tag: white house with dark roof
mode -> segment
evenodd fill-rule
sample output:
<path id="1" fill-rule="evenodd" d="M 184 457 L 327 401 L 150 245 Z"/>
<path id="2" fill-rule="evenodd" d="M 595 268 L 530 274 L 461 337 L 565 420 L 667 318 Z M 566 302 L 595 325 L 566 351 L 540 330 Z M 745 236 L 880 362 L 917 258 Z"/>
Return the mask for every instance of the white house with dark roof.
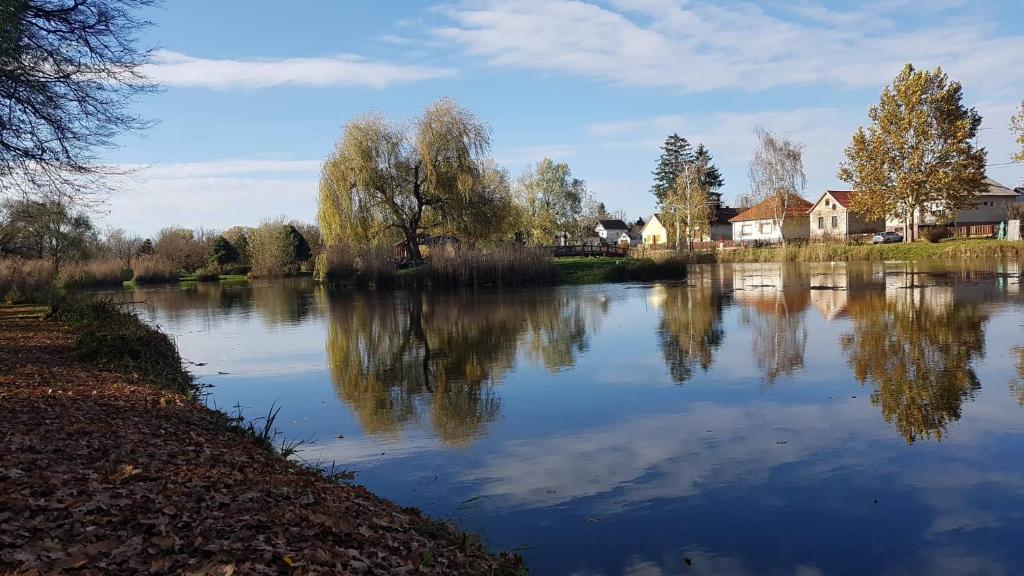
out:
<path id="1" fill-rule="evenodd" d="M 600 219 L 594 228 L 594 232 L 599 236 L 604 243 L 611 245 L 629 245 L 632 240 L 629 233 L 629 226 L 622 219 Z"/>

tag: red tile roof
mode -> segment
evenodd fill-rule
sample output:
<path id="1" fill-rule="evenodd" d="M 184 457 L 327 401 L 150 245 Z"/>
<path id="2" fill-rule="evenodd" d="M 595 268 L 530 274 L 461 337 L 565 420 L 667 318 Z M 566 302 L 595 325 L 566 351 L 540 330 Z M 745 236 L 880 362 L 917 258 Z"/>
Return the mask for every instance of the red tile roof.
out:
<path id="1" fill-rule="evenodd" d="M 728 221 L 735 222 L 770 219 L 774 217 L 774 211 L 772 208 L 776 199 L 770 198 L 740 213 Z M 786 211 L 786 215 L 803 215 L 807 213 L 813 205 L 804 198 L 794 195 L 790 195 Z"/>
<path id="2" fill-rule="evenodd" d="M 845 208 L 849 208 L 854 192 L 852 191 L 840 191 L 828 190 L 827 193 L 833 197 L 839 204 Z"/>

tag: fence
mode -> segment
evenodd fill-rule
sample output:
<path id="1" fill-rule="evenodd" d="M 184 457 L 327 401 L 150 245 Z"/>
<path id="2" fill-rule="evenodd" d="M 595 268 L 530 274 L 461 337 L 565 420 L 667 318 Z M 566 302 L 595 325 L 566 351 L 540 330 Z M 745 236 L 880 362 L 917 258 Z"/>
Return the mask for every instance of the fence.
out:
<path id="1" fill-rule="evenodd" d="M 584 244 L 582 245 L 546 246 L 542 248 L 550 251 L 553 256 L 557 258 L 562 257 L 597 257 L 601 256 L 610 257 L 623 257 L 628 256 L 628 248 L 601 244 L 597 245 Z"/>
<path id="2" fill-rule="evenodd" d="M 956 237 L 994 237 L 997 232 L 998 225 L 992 224 L 981 224 L 979 225 L 958 225 L 953 228 L 953 235 Z"/>

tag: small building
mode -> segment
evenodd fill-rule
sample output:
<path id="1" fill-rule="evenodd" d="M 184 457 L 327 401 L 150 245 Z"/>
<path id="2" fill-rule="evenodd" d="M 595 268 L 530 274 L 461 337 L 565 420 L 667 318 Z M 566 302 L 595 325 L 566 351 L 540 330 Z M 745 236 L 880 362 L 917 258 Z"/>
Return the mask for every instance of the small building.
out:
<path id="1" fill-rule="evenodd" d="M 871 233 L 883 231 L 885 227 L 885 220 L 866 220 L 861 216 L 848 210 L 855 193 L 851 191 L 838 191 L 830 190 L 823 193 L 809 211 L 809 230 L 811 238 L 844 238 L 850 235 Z"/>
<path id="2" fill-rule="evenodd" d="M 713 222 L 712 223 L 710 237 L 705 236 L 702 240 L 707 241 L 731 240 L 733 237 L 733 228 L 730 220 L 739 214 L 739 209 L 723 206 L 718 208 Z"/>
<path id="3" fill-rule="evenodd" d="M 798 195 L 791 195 L 788 200 L 782 230 L 778 229 L 773 218 L 774 214 L 773 205 L 777 200 L 773 198 L 764 201 L 740 213 L 729 220 L 732 226 L 732 240 L 738 242 L 778 242 L 784 240 L 805 239 L 809 237 L 809 224 L 807 213 L 813 205 Z"/>
<path id="4" fill-rule="evenodd" d="M 628 241 L 629 226 L 622 219 L 599 219 L 597 224 L 594 228 L 594 232 L 609 245 L 618 245 L 621 237 L 625 235 Z"/>
<path id="5" fill-rule="evenodd" d="M 654 246 L 668 244 L 668 229 L 661 220 L 665 215 L 655 213 L 646 221 L 640 232 L 641 236 L 641 241 L 644 246 Z"/>
<path id="6" fill-rule="evenodd" d="M 987 187 L 986 191 L 978 195 L 972 207 L 961 209 L 952 214 L 945 214 L 941 206 L 936 206 L 922 215 L 914 214 L 913 218 L 919 226 L 952 225 L 962 226 L 996 225 L 1008 219 L 1008 212 L 1011 207 L 1024 204 L 1024 192 L 1009 188 L 986 176 L 985 183 Z M 885 228 L 905 235 L 906 215 L 891 215 L 885 222 Z"/>

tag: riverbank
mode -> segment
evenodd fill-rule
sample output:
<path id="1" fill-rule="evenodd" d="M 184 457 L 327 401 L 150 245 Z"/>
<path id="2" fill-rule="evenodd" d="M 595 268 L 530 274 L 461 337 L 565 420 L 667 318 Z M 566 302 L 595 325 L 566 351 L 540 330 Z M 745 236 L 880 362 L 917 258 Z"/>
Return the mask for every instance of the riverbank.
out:
<path id="1" fill-rule="evenodd" d="M 117 355 L 124 335 L 112 327 L 128 321 L 121 317 L 92 332 L 71 326 L 92 324 L 91 311 L 64 312 L 65 323 L 42 318 L 43 308 L 4 306 L 0 308 L 0 417 L 4 423 L 0 459 L 0 573 L 150 573 L 255 574 L 304 573 L 514 574 L 523 570 L 518 557 L 488 555 L 477 538 L 382 499 L 360 487 L 333 480 L 315 470 L 303 467 L 260 445 L 236 421 L 194 400 L 194 383 L 173 370 L 162 380 L 153 380 L 156 359 L 137 354 Z"/>
<path id="2" fill-rule="evenodd" d="M 778 262 L 782 261 L 801 262 L 866 261 L 903 260 L 909 261 L 932 260 L 962 261 L 967 260 L 990 260 L 1002 258 L 1024 258 L 1024 241 L 1011 242 L 987 239 L 959 239 L 935 243 L 919 242 L 906 244 L 856 245 L 836 243 L 815 243 L 796 246 L 730 249 L 718 251 L 704 251 L 694 254 L 690 260 L 694 262 Z"/>

